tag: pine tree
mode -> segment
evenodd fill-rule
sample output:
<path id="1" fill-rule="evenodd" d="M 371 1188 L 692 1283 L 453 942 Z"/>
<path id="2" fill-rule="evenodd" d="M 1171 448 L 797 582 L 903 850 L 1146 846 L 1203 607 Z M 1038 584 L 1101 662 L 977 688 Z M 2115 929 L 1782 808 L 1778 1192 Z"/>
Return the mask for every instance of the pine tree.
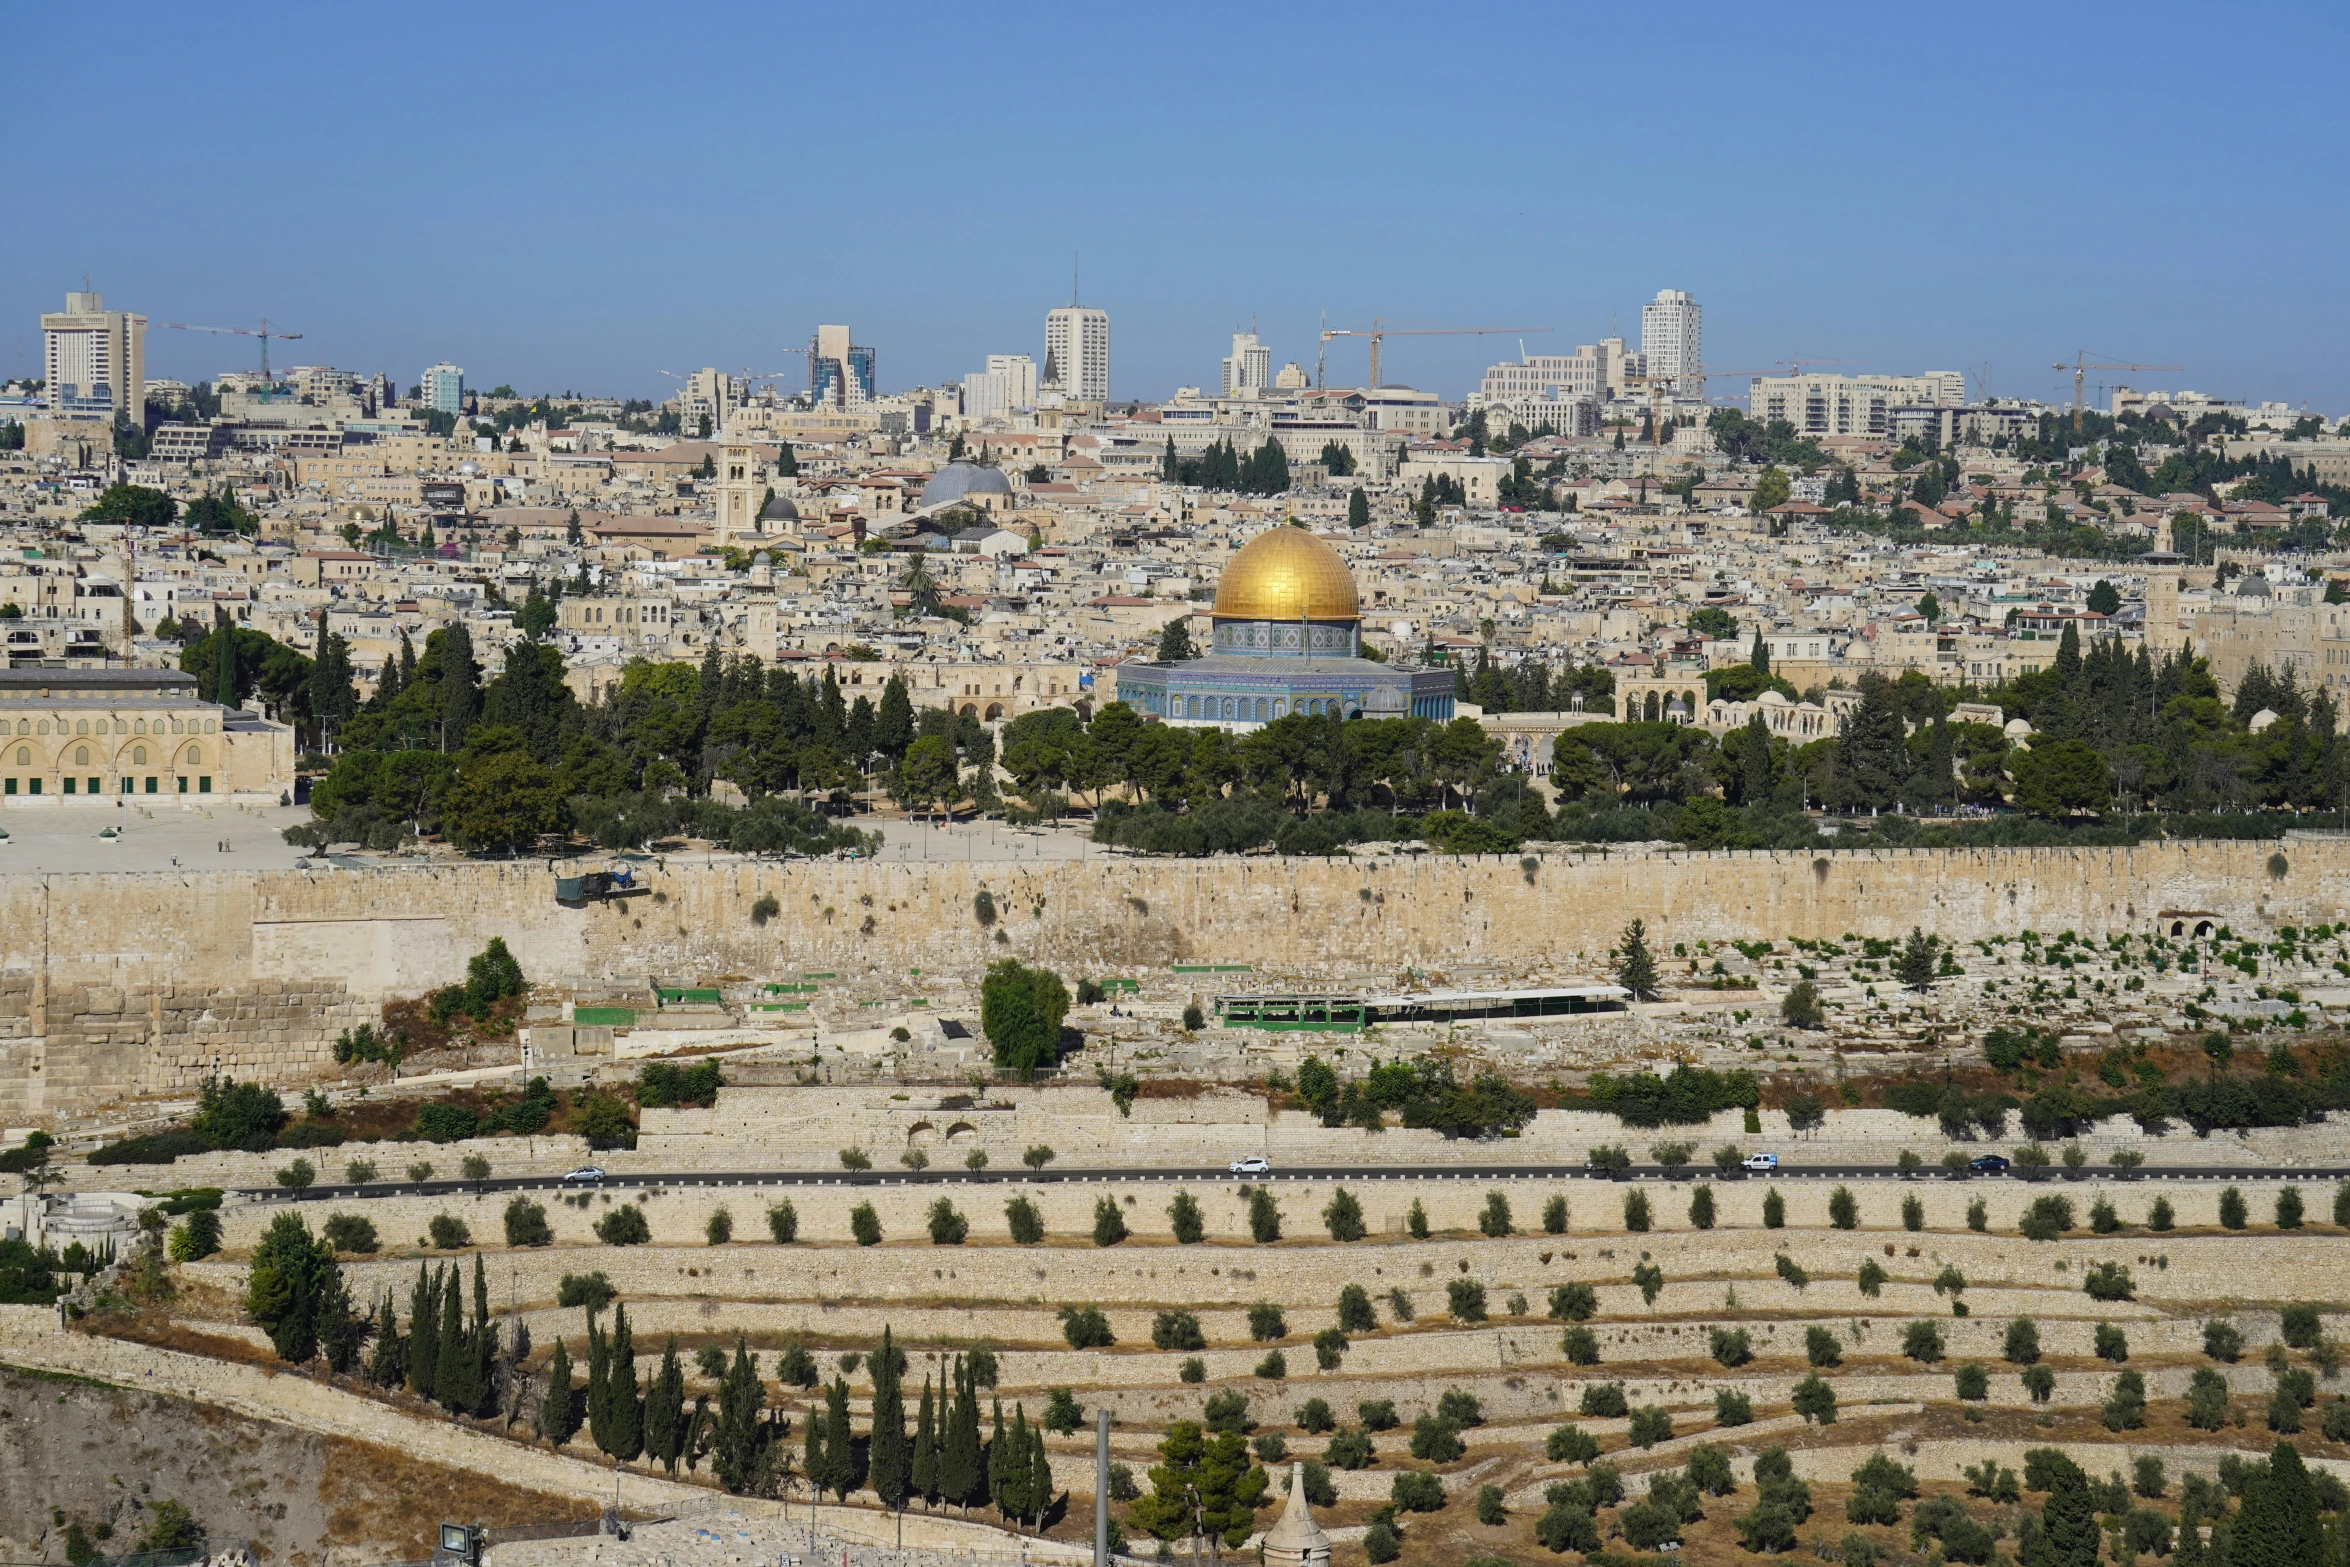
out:
<path id="1" fill-rule="evenodd" d="M 1844 805 L 1865 809 L 1888 809 L 1895 803 L 1910 770 L 1902 717 L 1893 702 L 1891 683 L 1872 674 L 1862 679 L 1861 696 L 1836 743 L 1835 765 Z"/>
<path id="2" fill-rule="evenodd" d="M 1348 504 L 1348 526 L 1350 530 L 1357 530 L 1370 526 L 1371 514 L 1366 491 L 1358 485 L 1350 494 Z"/>
<path id="3" fill-rule="evenodd" d="M 1750 656 L 1750 666 L 1758 672 L 1767 676 L 1770 672 L 1770 655 L 1762 629 L 1758 626 L 1756 630 Z"/>
<path id="4" fill-rule="evenodd" d="M 1936 946 L 1933 940 L 1925 936 L 1919 927 L 1914 926 L 1896 962 L 1895 976 L 1906 989 L 1923 992 L 1933 988 L 1936 970 Z"/>
<path id="5" fill-rule="evenodd" d="M 1626 928 L 1619 946 L 1616 967 L 1616 982 L 1627 990 L 1635 1001 L 1654 1001 L 1659 995 L 1655 965 L 1646 945 L 1644 921 L 1636 918 Z"/>
<path id="6" fill-rule="evenodd" d="M 569 1442 L 579 1429 L 578 1395 L 574 1385 L 572 1364 L 564 1341 L 559 1337 L 547 1368 L 547 1384 L 540 1416 L 541 1431 L 553 1445 L 559 1448 Z"/>
<path id="7" fill-rule="evenodd" d="M 868 1460 L 871 1487 L 884 1504 L 894 1510 L 903 1508 L 910 1484 L 910 1456 L 905 1429 L 902 1390 L 905 1355 L 895 1349 L 891 1329 L 885 1325 L 883 1344 L 872 1360 L 871 1369 L 874 1386 Z"/>
<path id="8" fill-rule="evenodd" d="M 625 1463 L 636 1459 L 643 1450 L 643 1409 L 634 1369 L 633 1340 L 623 1305 L 616 1308 L 607 1364 L 606 1384 L 607 1416 L 612 1445 L 606 1450 Z"/>
<path id="9" fill-rule="evenodd" d="M 421 1262 L 418 1278 L 412 1291 L 410 1312 L 411 1332 L 408 1349 L 407 1372 L 409 1389 L 423 1399 L 434 1398 L 434 1381 L 438 1368 L 438 1321 L 441 1289 L 437 1269 Z"/>
<path id="10" fill-rule="evenodd" d="M 935 1503 L 939 1494 L 938 1477 L 938 1438 L 934 1415 L 932 1379 L 926 1375 L 911 1454 L 909 1481 L 911 1494 L 919 1496 L 927 1503 Z"/>

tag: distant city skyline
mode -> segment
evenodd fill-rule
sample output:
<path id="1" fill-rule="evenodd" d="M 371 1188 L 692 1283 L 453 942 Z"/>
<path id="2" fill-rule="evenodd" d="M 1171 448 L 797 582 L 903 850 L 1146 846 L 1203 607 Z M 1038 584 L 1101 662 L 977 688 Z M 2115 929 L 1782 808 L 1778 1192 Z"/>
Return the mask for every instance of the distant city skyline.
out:
<path id="1" fill-rule="evenodd" d="M 1318 326 L 1550 325 L 1528 349 L 1639 335 L 1642 308 L 1669 287 L 1703 302 L 1707 369 L 1769 369 L 1785 359 L 1901 376 L 1959 364 L 1998 394 L 2069 400 L 2073 352 L 2186 366 L 2124 380 L 2350 412 L 2350 315 L 2331 265 L 2350 220 L 2333 201 L 2346 114 L 2329 78 L 2350 32 L 2338 7 L 2268 5 L 2219 27 L 2189 6 L 1998 8 L 1957 36 L 1923 18 L 1830 7 L 1793 18 L 1704 5 L 1661 30 L 1649 15 L 1507 7 L 1463 25 L 1402 8 L 1206 16 L 1187 28 L 1087 13 L 1103 63 L 1040 93 L 1018 89 L 1075 21 L 1048 8 L 1005 19 L 933 8 L 901 28 L 858 15 L 722 7 L 650 33 L 591 5 L 558 30 L 528 11 L 468 18 L 467 49 L 450 52 L 431 28 L 382 33 L 358 18 L 235 5 L 245 24 L 191 31 L 163 7 L 134 4 L 108 63 L 109 92 L 141 115 L 87 117 L 67 61 L 82 47 L 72 12 L 44 7 L 21 15 L 0 81 L 30 138 L 12 193 L 23 212 L 0 283 L 0 375 L 40 374 L 39 314 L 82 286 L 155 323 L 282 324 L 305 335 L 272 358 L 399 376 L 443 360 L 468 366 L 468 384 L 662 398 L 696 367 L 771 369 L 824 323 L 847 321 L 877 358 L 879 390 L 954 383 L 993 353 L 1045 358 L 1044 313 L 1068 302 L 1070 252 L 1083 251 L 1083 300 L 1116 326 L 1108 395 L 1121 400 L 1216 384 L 1234 332 L 1254 329 L 1274 362 L 1312 365 Z M 771 103 L 776 70 L 848 69 L 880 48 L 892 56 L 891 109 L 816 122 L 756 115 L 709 144 L 645 133 L 719 104 Z M 1516 345 L 1493 338 L 1391 340 L 1385 378 L 1459 398 Z M 239 338 L 151 331 L 147 373 L 187 381 L 258 364 Z M 1773 94 L 1833 98 L 1841 124 L 1881 124 L 1882 135 L 1819 135 L 1779 116 Z M 1330 344 L 1332 383 L 1365 379 L 1361 341 Z M 173 125 L 202 157 L 165 157 L 156 126 Z M 2212 84 L 2258 81 L 2258 98 L 2211 103 Z M 394 124 L 351 117 L 352 104 L 398 104 Z M 1657 113 L 1657 73 L 1671 74 L 1675 112 Z M 258 95 L 232 112 L 220 95 L 230 81 Z M 1574 92 L 1541 91 L 1550 72 L 1573 71 Z M 258 79 L 245 37 L 272 39 Z"/>

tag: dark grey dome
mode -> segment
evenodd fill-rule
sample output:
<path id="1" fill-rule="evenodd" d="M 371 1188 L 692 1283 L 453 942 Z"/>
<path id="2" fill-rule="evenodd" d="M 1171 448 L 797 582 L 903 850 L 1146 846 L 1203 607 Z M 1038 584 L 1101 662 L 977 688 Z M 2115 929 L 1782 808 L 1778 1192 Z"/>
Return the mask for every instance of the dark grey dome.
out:
<path id="1" fill-rule="evenodd" d="M 795 504 L 789 497 L 778 494 L 767 501 L 759 515 L 762 522 L 797 521 L 800 515 Z"/>
<path id="2" fill-rule="evenodd" d="M 958 501 L 974 495 L 996 495 L 1009 496 L 1012 492 L 1010 481 L 997 469 L 979 464 L 959 461 L 948 464 L 923 487 L 921 505 L 925 507 Z"/>

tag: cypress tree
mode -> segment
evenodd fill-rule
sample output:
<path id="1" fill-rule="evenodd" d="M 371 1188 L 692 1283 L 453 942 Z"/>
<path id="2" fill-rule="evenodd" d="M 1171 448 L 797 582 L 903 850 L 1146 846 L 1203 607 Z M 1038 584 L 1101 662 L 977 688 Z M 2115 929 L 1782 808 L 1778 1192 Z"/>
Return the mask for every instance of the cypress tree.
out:
<path id="1" fill-rule="evenodd" d="M 389 1390 L 405 1381 L 405 1342 L 398 1333 L 396 1313 L 390 1293 L 386 1291 L 380 1298 L 375 1322 L 374 1346 L 368 1372 L 369 1380 L 377 1386 Z"/>
<path id="2" fill-rule="evenodd" d="M 809 1483 L 812 1498 L 819 1498 L 829 1483 L 830 1471 L 827 1450 L 829 1423 L 825 1409 L 811 1403 L 803 1415 L 803 1471 Z"/>
<path id="3" fill-rule="evenodd" d="M 497 1364 L 500 1335 L 498 1325 L 490 1314 L 485 1270 L 481 1253 L 476 1251 L 473 1284 L 474 1317 L 470 1343 L 474 1397 L 470 1412 L 485 1419 L 496 1414 L 499 1397 Z"/>
<path id="4" fill-rule="evenodd" d="M 1006 1441 L 1006 1428 L 999 1395 L 993 1399 L 993 1419 L 992 1434 L 986 1446 L 986 1475 L 987 1499 L 1001 1513 L 1006 1512 L 1006 1462 L 1009 1452 Z"/>
<path id="5" fill-rule="evenodd" d="M 743 1340 L 738 1336 L 737 1354 L 720 1388 L 718 1416 L 712 1443 L 713 1467 L 726 1490 L 739 1494 L 747 1490 L 755 1474 L 763 1435 L 759 1418 L 765 1400 L 764 1391 L 751 1364 Z"/>
<path id="6" fill-rule="evenodd" d="M 442 749 L 454 753 L 461 747 L 465 736 L 479 719 L 481 709 L 480 674 L 468 632 L 461 623 L 454 623 L 433 635 L 442 639 L 440 658 L 440 693 L 442 700 Z"/>
<path id="7" fill-rule="evenodd" d="M 673 1334 L 666 1342 L 663 1360 L 645 1399 L 644 1448 L 648 1457 L 664 1466 L 673 1477 L 685 1444 L 685 1414 L 683 1377 Z"/>
<path id="8" fill-rule="evenodd" d="M 572 1364 L 564 1341 L 559 1337 L 547 1368 L 547 1386 L 541 1410 L 541 1430 L 553 1446 L 559 1448 L 569 1442 L 579 1429 L 578 1396 L 574 1385 Z"/>
<path id="9" fill-rule="evenodd" d="M 868 1460 L 871 1487 L 886 1506 L 894 1510 L 903 1508 L 910 1487 L 910 1455 L 907 1448 L 902 1393 L 904 1355 L 895 1349 L 891 1329 L 885 1325 L 883 1344 L 871 1363 L 874 1386 Z"/>
<path id="10" fill-rule="evenodd" d="M 985 1472 L 981 1464 L 978 1403 L 962 1359 L 958 1357 L 953 1367 L 954 1389 L 951 1411 L 942 1422 L 944 1429 L 938 1460 L 937 1489 L 943 1499 L 967 1508 L 984 1493 Z"/>
<path id="11" fill-rule="evenodd" d="M 2233 1531 L 2227 1567 L 2297 1567 L 2326 1560 L 2318 1505 L 2306 1467 L 2292 1444 L 2280 1441 L 2275 1445 L 2266 1474 L 2247 1487 L 2240 1515 Z"/>
<path id="12" fill-rule="evenodd" d="M 932 1379 L 926 1375 L 911 1453 L 909 1484 L 911 1494 L 920 1496 L 926 1503 L 934 1503 L 938 1496 L 938 1440 L 934 1416 Z"/>
<path id="13" fill-rule="evenodd" d="M 1040 1424 L 1030 1428 L 1029 1484 L 1028 1497 L 1030 1515 L 1040 1526 L 1043 1517 L 1050 1507 L 1055 1493 L 1051 1467 L 1045 1445 L 1043 1428 Z"/>
<path id="14" fill-rule="evenodd" d="M 633 1340 L 623 1305 L 615 1307 L 615 1320 L 607 1363 L 606 1389 L 608 1423 L 613 1441 L 608 1451 L 623 1462 L 632 1461 L 643 1452 L 643 1409 L 634 1370 Z"/>
<path id="15" fill-rule="evenodd" d="M 2201 1530 L 2202 1518 L 2200 1510 L 2195 1501 L 2190 1499 L 2183 1503 L 2179 1517 L 2176 1548 L 2171 1559 L 2171 1567 L 2210 1567 Z"/>
<path id="16" fill-rule="evenodd" d="M 1017 1405 L 1002 1463 L 1005 1512 L 1011 1519 L 1025 1519 L 1033 1513 L 1030 1481 L 1032 1473 L 1030 1429 L 1025 1419 L 1024 1404 Z"/>
<path id="17" fill-rule="evenodd" d="M 826 1391 L 824 1454 L 827 1486 L 843 1498 L 859 1484 L 847 1385 L 844 1376 L 837 1375 Z"/>
<path id="18" fill-rule="evenodd" d="M 464 1323 L 462 1278 L 454 1266 L 446 1270 L 436 1344 L 438 1366 L 435 1375 L 435 1397 L 442 1407 L 456 1413 L 471 1413 L 479 1395 L 475 1385 L 474 1345 Z"/>
<path id="19" fill-rule="evenodd" d="M 596 1323 L 594 1313 L 590 1311 L 587 1318 L 588 1350 L 588 1369 L 585 1395 L 586 1419 L 591 1441 L 598 1450 L 608 1453 L 612 1451 L 607 1387 L 608 1381 L 609 1346 L 605 1335 Z"/>
<path id="20" fill-rule="evenodd" d="M 434 1382 L 438 1367 L 438 1329 L 440 1287 L 437 1269 L 420 1263 L 419 1275 L 411 1295 L 411 1330 L 407 1367 L 408 1384 L 412 1392 L 425 1399 L 434 1398 Z"/>
<path id="21" fill-rule="evenodd" d="M 2042 1509 L 2042 1530 L 2024 1567 L 2097 1567 L 2101 1536 L 2085 1472 L 2067 1457 L 2056 1463 L 2048 1498 Z"/>

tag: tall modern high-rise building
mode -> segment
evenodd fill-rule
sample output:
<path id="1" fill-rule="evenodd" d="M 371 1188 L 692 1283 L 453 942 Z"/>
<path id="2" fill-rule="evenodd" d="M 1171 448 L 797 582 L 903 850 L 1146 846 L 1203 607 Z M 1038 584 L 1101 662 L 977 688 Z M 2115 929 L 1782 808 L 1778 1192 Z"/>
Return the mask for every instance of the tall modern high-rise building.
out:
<path id="1" fill-rule="evenodd" d="M 1073 305 L 1049 310 L 1046 322 L 1046 357 L 1042 375 L 1042 389 L 1056 391 L 1075 402 L 1099 404 L 1107 402 L 1110 328 L 1106 311 Z"/>
<path id="2" fill-rule="evenodd" d="M 1232 351 L 1222 362 L 1222 392 L 1227 396 L 1262 393 L 1269 389 L 1272 377 L 1269 347 L 1261 344 L 1255 332 L 1235 332 L 1232 337 Z"/>
<path id="3" fill-rule="evenodd" d="M 463 414 L 465 370 L 445 361 L 425 369 L 420 380 L 420 394 L 423 405 L 430 409 L 453 416 Z"/>
<path id="4" fill-rule="evenodd" d="M 142 315 L 104 310 L 102 295 L 96 292 L 68 292 L 65 311 L 41 315 L 48 404 L 56 411 L 141 419 L 144 413 L 144 334 L 148 320 Z"/>
<path id="5" fill-rule="evenodd" d="M 680 426 L 686 436 L 707 438 L 722 435 L 734 412 L 747 398 L 747 384 L 738 377 L 713 367 L 706 367 L 687 377 L 679 393 Z"/>
<path id="6" fill-rule="evenodd" d="M 1677 397 L 1699 398 L 1704 395 L 1701 352 L 1701 308 L 1689 293 L 1666 288 L 1642 309 L 1641 352 L 1650 380 L 1666 384 Z"/>
<path id="7" fill-rule="evenodd" d="M 852 344 L 850 328 L 844 325 L 820 325 L 811 341 L 808 359 L 811 398 L 817 405 L 844 408 L 862 407 L 875 396 L 875 357 L 873 349 Z"/>

